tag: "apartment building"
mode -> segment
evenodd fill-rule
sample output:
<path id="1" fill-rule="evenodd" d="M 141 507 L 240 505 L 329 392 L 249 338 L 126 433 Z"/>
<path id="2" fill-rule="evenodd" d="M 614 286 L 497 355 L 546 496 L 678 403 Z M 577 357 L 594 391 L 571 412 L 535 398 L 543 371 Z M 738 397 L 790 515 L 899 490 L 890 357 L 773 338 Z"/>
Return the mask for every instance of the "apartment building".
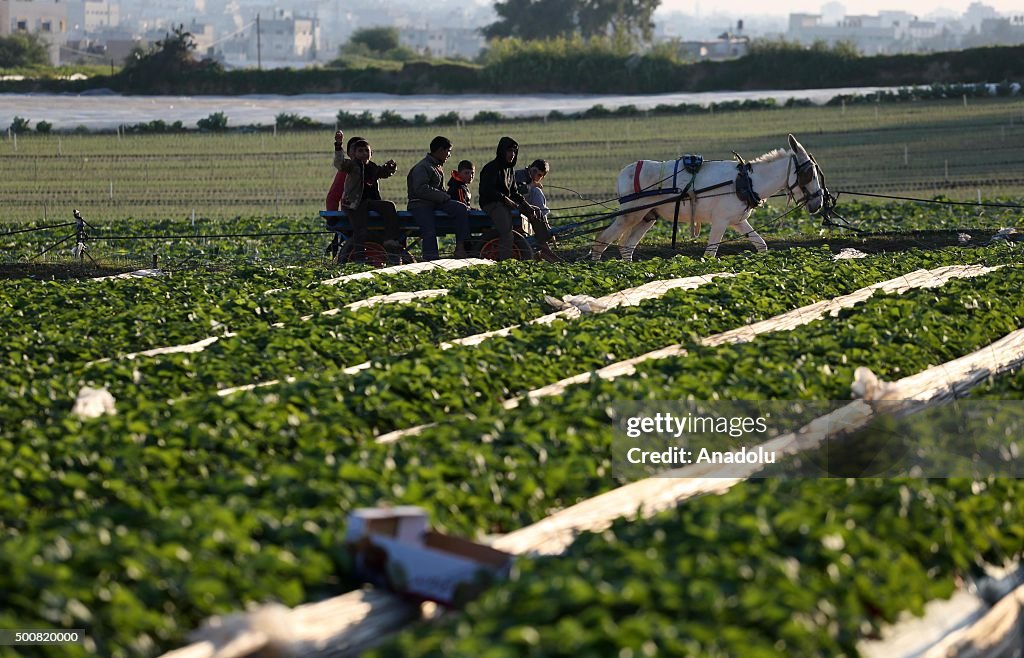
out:
<path id="1" fill-rule="evenodd" d="M 63 0 L 0 0 L 0 36 L 7 36 L 21 32 L 38 35 L 47 43 L 52 65 L 59 64 L 60 47 L 66 40 L 68 25 L 67 3 Z"/>

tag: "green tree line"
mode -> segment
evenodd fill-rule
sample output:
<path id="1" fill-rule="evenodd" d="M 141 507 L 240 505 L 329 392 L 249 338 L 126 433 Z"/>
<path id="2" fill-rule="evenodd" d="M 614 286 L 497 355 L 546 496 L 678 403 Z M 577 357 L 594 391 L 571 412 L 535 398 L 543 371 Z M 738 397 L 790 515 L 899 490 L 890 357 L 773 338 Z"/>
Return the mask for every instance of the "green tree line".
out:
<path id="1" fill-rule="evenodd" d="M 350 67 L 341 62 L 333 68 L 224 71 L 217 65 L 185 59 L 179 41 L 191 38 L 186 32 L 164 41 L 161 47 L 141 54 L 118 75 L 94 77 L 84 81 L 34 80 L 0 82 L 0 92 L 45 91 L 74 92 L 103 87 L 124 93 L 169 94 L 331 93 L 344 92 L 429 93 L 657 93 L 691 91 L 824 88 L 846 86 L 888 86 L 1013 81 L 1024 79 L 1024 46 L 996 47 L 933 54 L 860 57 L 847 46 L 829 48 L 820 44 L 810 49 L 783 42 L 754 42 L 749 55 L 726 62 L 686 62 L 667 44 L 636 55 L 628 39 L 609 35 L 587 39 L 575 35 L 534 42 L 511 38 L 493 40 L 481 63 L 406 61 L 387 67 Z"/>

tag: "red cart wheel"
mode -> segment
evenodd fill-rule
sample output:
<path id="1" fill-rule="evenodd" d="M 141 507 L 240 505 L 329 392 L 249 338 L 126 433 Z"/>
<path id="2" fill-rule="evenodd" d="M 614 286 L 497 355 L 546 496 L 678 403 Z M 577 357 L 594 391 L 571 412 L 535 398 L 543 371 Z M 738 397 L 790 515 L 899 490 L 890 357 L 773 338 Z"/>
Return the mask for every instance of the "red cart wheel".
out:
<path id="1" fill-rule="evenodd" d="M 512 258 L 525 261 L 534 259 L 534 251 L 524 236 L 517 232 L 513 232 Z M 486 242 L 480 250 L 480 257 L 485 259 L 498 260 L 500 253 L 500 238 L 495 238 Z"/>
<path id="2" fill-rule="evenodd" d="M 416 259 L 404 247 L 393 251 L 388 251 L 382 244 L 374 242 L 366 242 L 364 246 L 364 255 L 362 262 L 378 267 L 383 267 L 411 263 L 415 263 Z M 355 262 L 350 251 L 348 255 L 348 262 Z"/>

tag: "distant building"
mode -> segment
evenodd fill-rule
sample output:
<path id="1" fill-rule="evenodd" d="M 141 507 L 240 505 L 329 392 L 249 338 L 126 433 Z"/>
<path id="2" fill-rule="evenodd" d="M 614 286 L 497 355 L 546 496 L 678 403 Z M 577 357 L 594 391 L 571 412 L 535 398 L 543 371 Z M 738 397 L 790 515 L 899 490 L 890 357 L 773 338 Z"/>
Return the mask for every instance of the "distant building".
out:
<path id="1" fill-rule="evenodd" d="M 721 61 L 739 58 L 748 54 L 750 40 L 748 36 L 744 35 L 744 21 L 738 19 L 735 32 L 727 31 L 718 35 L 715 39 L 678 41 L 677 51 L 680 56 L 688 60 L 705 61 Z"/>
<path id="2" fill-rule="evenodd" d="M 878 16 L 842 16 L 838 21 L 825 21 L 822 15 L 796 13 L 789 16 L 789 27 L 786 37 L 790 40 L 805 44 L 822 41 L 830 45 L 843 41 L 850 42 L 863 54 L 932 52 L 984 46 L 1024 44 L 1024 14 L 1005 17 L 999 15 L 994 8 L 977 1 L 971 4 L 960 18 L 936 11 L 931 13 L 928 20 L 921 20 L 916 16 L 901 10 L 880 11 Z M 839 5 L 830 2 L 830 6 L 834 11 Z"/>
<path id="3" fill-rule="evenodd" d="M 215 30 L 214 26 L 208 23 L 200 23 L 194 20 L 191 24 L 187 26 L 187 31 L 192 35 L 192 39 L 196 46 L 195 52 L 199 59 L 212 55 L 215 41 Z"/>
<path id="4" fill-rule="evenodd" d="M 976 30 L 980 30 L 982 22 L 987 19 L 999 19 L 998 12 L 992 7 L 976 1 L 971 3 L 963 15 L 963 21 L 968 28 L 973 28 Z"/>
<path id="5" fill-rule="evenodd" d="M 0 0 L 0 36 L 7 36 L 21 32 L 38 35 L 47 44 L 51 63 L 56 66 L 59 62 L 60 47 L 66 42 L 68 25 L 67 4 L 61 0 Z"/>
<path id="6" fill-rule="evenodd" d="M 976 34 L 972 33 L 965 37 L 965 42 L 971 46 L 1008 45 L 1017 45 L 1024 44 L 1024 15 L 1017 15 L 1005 18 L 991 18 L 983 19 Z"/>
<path id="7" fill-rule="evenodd" d="M 124 37 L 106 38 L 105 45 L 107 58 L 117 64 L 123 64 L 128 56 L 137 48 L 147 49 L 153 45 L 153 42 L 143 40 L 139 38 Z"/>
<path id="8" fill-rule="evenodd" d="M 260 15 L 259 30 L 254 23 L 240 31 L 218 45 L 216 56 L 229 66 L 250 67 L 259 64 L 267 68 L 304 65 L 315 60 L 322 45 L 320 22 L 318 18 L 293 16 L 292 12 L 278 9 L 269 16 Z"/>
<path id="9" fill-rule="evenodd" d="M 832 46 L 842 42 L 852 42 L 861 53 L 873 55 L 897 51 L 897 28 L 890 23 L 888 24 L 879 16 L 856 15 L 844 17 L 839 23 L 832 25 L 824 25 L 820 15 L 804 14 L 791 14 L 789 29 L 787 36 L 790 40 L 809 45 L 820 41 Z"/>
<path id="10" fill-rule="evenodd" d="M 478 30 L 473 28 L 406 28 L 400 32 L 400 42 L 420 54 L 441 58 L 452 58 L 473 59 L 477 57 L 486 45 L 486 40 Z"/>
<path id="11" fill-rule="evenodd" d="M 833 1 L 822 5 L 821 12 L 821 19 L 824 24 L 835 24 L 841 21 L 846 14 L 846 9 L 844 5 L 838 2 Z"/>
<path id="12" fill-rule="evenodd" d="M 315 18 L 294 17 L 290 11 L 278 10 L 274 16 L 261 22 L 261 47 L 265 55 L 274 60 L 285 60 L 306 61 L 315 59 L 317 45 L 320 41 L 319 21 Z M 255 58 L 257 42 L 250 38 L 249 49 L 250 58 Z"/>
<path id="13" fill-rule="evenodd" d="M 933 39 L 941 35 L 942 30 L 938 23 L 933 21 L 927 21 L 913 20 L 908 25 L 906 34 L 906 38 L 915 43 Z"/>
<path id="14" fill-rule="evenodd" d="M 715 39 L 699 41 L 684 41 L 679 43 L 678 51 L 681 56 L 689 60 L 704 61 L 721 61 L 740 58 L 748 54 L 749 50 L 749 38 L 745 36 L 740 36 L 727 32 Z"/>
<path id="15" fill-rule="evenodd" d="M 86 35 L 108 30 L 118 27 L 120 23 L 120 4 L 111 0 L 71 0 L 67 5 L 69 32 Z"/>
<path id="16" fill-rule="evenodd" d="M 894 28 L 896 38 L 899 39 L 906 37 L 909 32 L 910 24 L 917 20 L 916 16 L 904 11 L 880 11 L 878 16 L 882 27 L 889 27 Z"/>

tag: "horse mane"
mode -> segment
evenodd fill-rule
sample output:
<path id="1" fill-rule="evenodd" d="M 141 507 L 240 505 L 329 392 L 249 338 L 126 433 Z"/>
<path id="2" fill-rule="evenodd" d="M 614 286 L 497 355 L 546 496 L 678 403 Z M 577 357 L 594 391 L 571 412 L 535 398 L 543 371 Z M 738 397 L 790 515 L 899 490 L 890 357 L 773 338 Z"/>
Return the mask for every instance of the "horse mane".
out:
<path id="1" fill-rule="evenodd" d="M 749 161 L 752 164 L 772 162 L 780 159 L 788 155 L 787 151 L 783 149 L 775 149 Z"/>

